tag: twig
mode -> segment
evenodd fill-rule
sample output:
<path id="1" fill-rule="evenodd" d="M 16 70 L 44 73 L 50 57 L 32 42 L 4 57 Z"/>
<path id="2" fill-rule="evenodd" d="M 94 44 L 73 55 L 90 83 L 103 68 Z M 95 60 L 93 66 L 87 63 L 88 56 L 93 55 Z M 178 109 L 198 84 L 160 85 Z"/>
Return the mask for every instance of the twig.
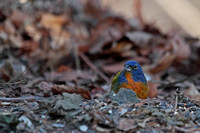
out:
<path id="1" fill-rule="evenodd" d="M 100 115 L 106 119 L 103 120 L 107 119 L 105 120 L 109 121 L 110 124 L 111 122 L 111 121 L 109 117 L 107 116 L 105 116 L 107 115 L 101 112 L 97 111 L 96 110 L 96 114 Z"/>
<path id="2" fill-rule="evenodd" d="M 79 55 L 91 69 L 95 72 L 107 82 L 109 83 L 110 82 L 109 78 L 98 69 L 89 59 L 89 58 L 82 53 L 79 53 Z"/>
<path id="3" fill-rule="evenodd" d="M 177 107 L 178 101 L 178 93 L 179 89 L 177 88 L 176 93 L 175 102 L 174 113 L 175 115 Z"/>
<path id="4" fill-rule="evenodd" d="M 190 133 L 188 132 L 193 132 L 193 130 L 189 129 L 191 130 L 187 129 L 181 127 L 175 126 L 176 131 L 186 132 Z"/>
<path id="5" fill-rule="evenodd" d="M 79 70 L 80 70 L 80 60 L 78 54 L 77 46 L 74 46 L 74 53 L 75 59 L 76 69 Z"/>
<path id="6" fill-rule="evenodd" d="M 15 76 L 15 77 L 8 81 L 9 82 L 3 83 L 3 84 L 2 88 L 6 85 L 14 84 L 12 82 L 14 81 L 21 76 L 29 69 L 32 67 L 32 63 L 28 68 L 19 74 Z M 18 82 L 20 82 L 19 80 Z"/>
<path id="7" fill-rule="evenodd" d="M 11 83 L 6 82 L 8 83 L 0 83 L 0 85 L 15 85 L 19 84 L 26 83 L 26 80 L 20 80 L 22 81 L 18 81 Z"/>
<path id="8" fill-rule="evenodd" d="M 39 100 L 43 100 L 46 98 L 34 96 L 29 96 L 31 97 L 24 97 L 10 98 L 0 98 L 0 101 L 3 102 L 21 102 L 26 101 L 31 102 Z"/>

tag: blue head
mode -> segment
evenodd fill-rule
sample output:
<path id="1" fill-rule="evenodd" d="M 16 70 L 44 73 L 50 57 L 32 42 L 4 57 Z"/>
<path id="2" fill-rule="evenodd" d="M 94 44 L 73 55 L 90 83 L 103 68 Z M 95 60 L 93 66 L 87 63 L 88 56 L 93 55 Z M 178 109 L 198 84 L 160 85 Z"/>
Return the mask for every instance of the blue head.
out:
<path id="1" fill-rule="evenodd" d="M 132 77 L 134 81 L 139 82 L 139 81 L 145 83 L 146 83 L 146 79 L 144 75 L 141 67 L 138 62 L 131 60 L 129 61 L 127 61 L 124 66 L 124 68 L 122 72 L 122 75 L 120 76 L 124 76 L 125 72 L 126 74 L 127 72 L 132 74 Z"/>
<path id="2" fill-rule="evenodd" d="M 124 70 L 128 72 L 130 72 L 134 75 L 143 75 L 143 72 L 141 67 L 139 63 L 135 61 L 131 60 L 129 61 L 127 61 L 124 66 Z"/>

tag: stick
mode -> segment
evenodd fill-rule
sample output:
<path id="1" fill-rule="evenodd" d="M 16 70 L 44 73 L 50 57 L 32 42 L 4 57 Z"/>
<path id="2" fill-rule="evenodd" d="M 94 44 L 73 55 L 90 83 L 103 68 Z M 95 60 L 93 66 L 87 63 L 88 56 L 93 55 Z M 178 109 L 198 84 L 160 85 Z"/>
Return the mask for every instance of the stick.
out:
<path id="1" fill-rule="evenodd" d="M 24 80 L 20 80 L 22 81 L 18 81 L 11 83 L 6 82 L 8 83 L 0 83 L 0 85 L 15 85 L 25 83 L 27 82 Z"/>
<path id="2" fill-rule="evenodd" d="M 78 55 L 77 46 L 74 46 L 74 54 L 75 58 L 76 70 L 80 70 L 81 66 L 80 64 L 80 60 Z"/>
<path id="3" fill-rule="evenodd" d="M 17 75 L 6 83 L 3 84 L 2 89 L 5 85 L 9 85 L 10 84 L 18 78 L 23 75 L 26 71 L 32 67 L 32 66 L 31 64 L 28 68 L 19 74 Z"/>
<path id="4" fill-rule="evenodd" d="M 179 89 L 176 90 L 175 105 L 174 110 L 174 115 L 175 115 L 177 107 L 178 101 L 178 93 Z"/>
<path id="5" fill-rule="evenodd" d="M 98 69 L 89 59 L 89 58 L 82 53 L 79 53 L 79 55 L 91 69 L 95 72 L 107 82 L 109 83 L 110 82 L 109 78 Z"/>
<path id="6" fill-rule="evenodd" d="M 29 96 L 31 97 L 24 97 L 10 98 L 0 98 L 0 101 L 3 102 L 21 102 L 26 101 L 31 102 L 39 100 L 43 100 L 46 98 L 34 96 Z"/>

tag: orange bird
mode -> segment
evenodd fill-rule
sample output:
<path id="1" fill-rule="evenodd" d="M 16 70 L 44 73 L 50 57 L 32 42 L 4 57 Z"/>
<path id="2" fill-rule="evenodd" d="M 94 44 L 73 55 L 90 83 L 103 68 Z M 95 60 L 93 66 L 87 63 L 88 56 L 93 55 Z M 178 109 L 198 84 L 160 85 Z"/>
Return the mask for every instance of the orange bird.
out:
<path id="1" fill-rule="evenodd" d="M 124 66 L 124 69 L 118 73 L 117 74 L 114 78 L 112 83 L 111 90 L 112 91 L 116 93 L 118 93 L 119 89 L 122 88 L 132 89 L 136 94 L 138 98 L 143 99 L 147 99 L 149 92 L 149 88 L 147 84 L 147 81 L 145 77 L 141 67 L 138 62 L 132 60 L 127 62 L 126 62 Z"/>

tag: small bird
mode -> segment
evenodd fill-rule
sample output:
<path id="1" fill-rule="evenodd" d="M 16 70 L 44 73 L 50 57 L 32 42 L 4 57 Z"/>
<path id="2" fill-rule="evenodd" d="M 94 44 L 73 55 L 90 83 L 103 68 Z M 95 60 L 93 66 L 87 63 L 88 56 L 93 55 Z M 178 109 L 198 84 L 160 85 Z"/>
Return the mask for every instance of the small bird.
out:
<path id="1" fill-rule="evenodd" d="M 138 62 L 132 60 L 125 62 L 124 69 L 122 71 L 118 72 L 116 76 L 114 78 L 112 83 L 111 90 L 112 91 L 116 93 L 118 93 L 119 89 L 122 88 L 132 89 L 136 94 L 138 98 L 143 99 L 147 99 L 149 92 L 148 84 L 141 67 Z"/>

